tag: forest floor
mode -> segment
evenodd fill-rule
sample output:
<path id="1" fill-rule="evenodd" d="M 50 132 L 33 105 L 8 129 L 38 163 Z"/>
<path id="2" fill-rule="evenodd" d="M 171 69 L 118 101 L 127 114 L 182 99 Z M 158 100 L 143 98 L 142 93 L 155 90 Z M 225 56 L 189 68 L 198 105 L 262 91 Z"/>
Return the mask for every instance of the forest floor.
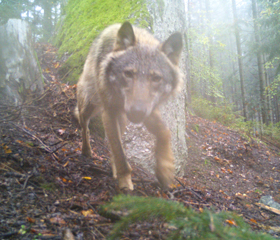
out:
<path id="1" fill-rule="evenodd" d="M 0 107 L 0 239 L 106 239 L 116 219 L 103 216 L 99 210 L 102 205 L 109 202 L 115 196 L 121 193 L 112 175 L 107 144 L 96 134 L 92 133 L 91 142 L 94 154 L 93 159 L 81 156 L 81 138 L 78 124 L 72 114 L 76 101 L 75 96 L 76 87 L 61 83 L 58 79 L 57 72 L 60 64 L 56 59 L 56 49 L 48 44 L 37 44 L 37 52 L 42 68 L 46 84 L 44 93 L 36 96 L 28 97 L 22 105 L 16 107 L 1 99 Z M 154 184 L 154 176 L 133 165 L 133 180 L 135 189 L 131 194 L 139 196 L 154 196 L 180 202 L 195 209 L 211 208 L 217 211 L 225 210 L 238 212 L 256 231 L 266 231 L 279 238 L 280 215 L 264 209 L 257 204 L 261 196 L 270 195 L 275 201 L 280 202 L 280 147 L 241 134 L 218 123 L 187 114 L 186 130 L 188 153 L 187 165 L 184 177 L 178 178 L 173 188 L 168 191 L 163 191 Z M 161 222 L 144 222 L 131 225 L 121 239 L 165 239 L 169 229 Z"/>

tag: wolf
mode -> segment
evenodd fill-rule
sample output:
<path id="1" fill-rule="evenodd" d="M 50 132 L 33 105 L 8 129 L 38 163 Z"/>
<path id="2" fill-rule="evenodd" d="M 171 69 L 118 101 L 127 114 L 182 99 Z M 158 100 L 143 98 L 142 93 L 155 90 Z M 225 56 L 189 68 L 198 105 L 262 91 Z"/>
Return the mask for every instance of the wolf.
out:
<path id="1" fill-rule="evenodd" d="M 183 81 L 181 72 L 178 65 L 183 46 L 182 34 L 178 32 L 173 33 L 167 40 L 162 43 L 145 30 L 132 25 L 128 21 L 122 24 L 115 24 L 108 27 L 93 41 L 81 75 L 77 84 L 77 104 L 75 112 L 81 127 L 82 137 L 82 154 L 88 157 L 92 156 L 89 138 L 89 131 L 88 126 L 90 119 L 101 112 L 103 125 L 108 139 L 111 151 L 111 161 L 113 177 L 117 179 L 120 189 L 134 190 L 131 178 L 132 169 L 126 158 L 122 144 L 121 137 L 125 130 L 127 119 L 133 123 L 143 123 L 146 127 L 156 138 L 155 152 L 156 164 L 155 174 L 162 187 L 167 187 L 174 179 L 174 158 L 171 146 L 171 135 L 169 130 L 162 121 L 158 106 L 179 90 Z"/>

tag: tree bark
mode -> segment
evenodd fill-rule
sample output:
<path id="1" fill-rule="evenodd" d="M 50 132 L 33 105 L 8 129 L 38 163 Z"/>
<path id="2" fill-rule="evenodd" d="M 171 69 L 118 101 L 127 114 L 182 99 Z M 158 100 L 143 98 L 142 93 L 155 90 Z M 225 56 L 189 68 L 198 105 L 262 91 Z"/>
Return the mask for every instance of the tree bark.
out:
<path id="1" fill-rule="evenodd" d="M 256 1 L 254 0 L 252 0 L 252 11 L 253 15 L 254 31 L 255 39 L 256 43 L 257 55 L 258 71 L 260 87 L 260 93 L 261 111 L 262 119 L 263 123 L 267 123 L 267 119 L 266 106 L 265 108 L 266 102 L 264 92 L 265 81 L 263 65 L 263 60 L 261 54 L 259 50 L 260 43 L 259 28 L 257 22 L 256 22 L 258 18 L 257 15 L 257 10 Z"/>
<path id="2" fill-rule="evenodd" d="M 187 100 L 188 104 L 191 104 L 191 92 L 192 94 L 194 84 L 193 83 L 192 66 L 193 62 L 192 60 L 193 56 L 192 49 L 192 39 L 191 34 L 189 30 L 191 29 L 191 0 L 188 0 L 187 3 L 188 8 L 187 9 L 187 19 L 188 21 L 187 34 L 185 34 L 185 38 L 187 49 L 187 55 L 186 68 L 188 71 L 188 75 L 186 76 L 187 84 Z"/>
<path id="3" fill-rule="evenodd" d="M 43 25 L 44 32 L 43 33 L 43 39 L 46 41 L 48 41 L 51 36 L 53 28 L 52 19 L 52 3 L 48 1 L 42 1 L 42 5 L 44 10 Z"/>
<path id="4" fill-rule="evenodd" d="M 245 119 L 246 122 L 247 120 L 247 116 L 245 100 L 244 80 L 243 68 L 242 55 L 240 37 L 240 35 L 237 22 L 238 22 L 236 7 L 236 3 L 235 0 L 232 0 L 232 6 L 234 22 L 235 35 L 236 41 L 237 50 L 238 58 L 239 73 L 241 88 L 241 95 L 242 101 L 243 115 Z"/>
<path id="5" fill-rule="evenodd" d="M 31 31 L 27 22 L 17 19 L 9 19 L 8 23 L 0 27 L 0 96 L 4 97 L 12 101 L 16 104 L 21 104 L 29 92 L 33 91 L 39 94 L 43 89 L 43 84 L 37 60 L 34 54 L 33 44 Z"/>
<path id="6" fill-rule="evenodd" d="M 210 92 L 210 96 L 209 96 L 212 103 L 213 101 L 213 104 L 216 100 L 214 90 L 214 84 L 215 84 L 213 80 L 212 73 L 214 69 L 214 65 L 213 50 L 213 43 L 212 26 L 211 9 L 209 0 L 205 0 L 206 13 L 207 23 L 207 33 L 209 41 L 209 49 L 208 47 L 209 60 L 210 74 L 209 78 Z"/>

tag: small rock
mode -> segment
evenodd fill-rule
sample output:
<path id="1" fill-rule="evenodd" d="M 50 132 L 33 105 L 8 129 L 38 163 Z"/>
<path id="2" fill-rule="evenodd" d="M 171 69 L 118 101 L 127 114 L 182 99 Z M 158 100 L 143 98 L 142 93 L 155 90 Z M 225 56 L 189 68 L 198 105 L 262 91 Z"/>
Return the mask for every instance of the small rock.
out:
<path id="1" fill-rule="evenodd" d="M 262 203 L 270 207 L 280 210 L 280 204 L 274 201 L 272 196 L 262 196 L 260 199 L 259 203 Z"/>

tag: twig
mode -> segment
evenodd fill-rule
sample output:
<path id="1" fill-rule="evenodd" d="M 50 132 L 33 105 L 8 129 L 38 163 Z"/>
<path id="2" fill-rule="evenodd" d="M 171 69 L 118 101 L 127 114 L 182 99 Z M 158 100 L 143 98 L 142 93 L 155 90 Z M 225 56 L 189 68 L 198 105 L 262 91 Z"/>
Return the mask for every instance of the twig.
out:
<path id="1" fill-rule="evenodd" d="M 175 179 L 185 190 L 186 188 L 184 185 L 179 179 L 175 177 Z"/>
<path id="2" fill-rule="evenodd" d="M 9 169 L 21 175 L 23 175 L 21 173 L 12 168 L 8 166 L 3 163 L 1 163 L 4 167 Z"/>
<path id="3" fill-rule="evenodd" d="M 202 196 L 200 196 L 194 191 L 189 187 L 185 187 L 182 183 L 178 178 L 175 178 L 175 180 L 179 182 L 180 185 L 184 187 L 184 188 L 188 190 L 201 200 L 204 202 L 206 202 L 200 197 Z"/>
<path id="4" fill-rule="evenodd" d="M 62 140 L 59 141 L 55 143 L 50 145 L 50 146 L 54 146 L 59 144 L 64 141 Z"/>
<path id="5" fill-rule="evenodd" d="M 32 173 L 27 176 L 23 186 L 23 189 L 26 189 L 27 184 L 30 178 L 34 175 L 33 170 Z"/>
<path id="6" fill-rule="evenodd" d="M 73 69 L 70 69 L 60 80 L 62 83 L 64 79 Z"/>
<path id="7" fill-rule="evenodd" d="M 143 195 L 143 196 L 148 197 L 148 196 L 145 192 L 138 189 L 135 190 Z M 145 188 L 145 190 L 146 190 L 146 189 Z"/>
<path id="8" fill-rule="evenodd" d="M 195 203 L 186 201 L 182 201 L 183 203 L 191 205 L 195 205 L 200 206 L 200 205 L 203 206 L 212 206 L 210 204 L 204 203 Z"/>
<path id="9" fill-rule="evenodd" d="M 105 239 L 107 238 L 96 228 L 98 227 L 94 227 L 97 232 Z"/>
<path id="10" fill-rule="evenodd" d="M 14 235 L 18 235 L 18 231 L 14 232 L 11 232 L 0 234 L 1 239 L 4 238 L 8 238 Z"/>
<path id="11" fill-rule="evenodd" d="M 280 215 L 280 210 L 276 209 L 277 208 L 270 207 L 264 204 L 260 203 L 256 203 L 254 204 L 263 209 L 265 209 L 278 215 Z"/>
<path id="12" fill-rule="evenodd" d="M 88 201 L 87 204 L 95 213 L 96 214 L 100 215 L 98 213 Z"/>
<path id="13" fill-rule="evenodd" d="M 54 153 L 64 146 L 68 144 L 68 142 L 66 142 L 51 152 L 52 153 Z"/>
<path id="14" fill-rule="evenodd" d="M 54 154 L 56 153 L 52 153 L 52 150 L 39 138 L 33 134 L 31 133 L 27 130 L 13 123 L 11 123 L 26 133 L 34 138 L 38 141 L 41 142 L 39 143 L 43 146 L 43 150 L 44 149 L 48 152 L 57 160 L 59 160 L 59 158 Z"/>

